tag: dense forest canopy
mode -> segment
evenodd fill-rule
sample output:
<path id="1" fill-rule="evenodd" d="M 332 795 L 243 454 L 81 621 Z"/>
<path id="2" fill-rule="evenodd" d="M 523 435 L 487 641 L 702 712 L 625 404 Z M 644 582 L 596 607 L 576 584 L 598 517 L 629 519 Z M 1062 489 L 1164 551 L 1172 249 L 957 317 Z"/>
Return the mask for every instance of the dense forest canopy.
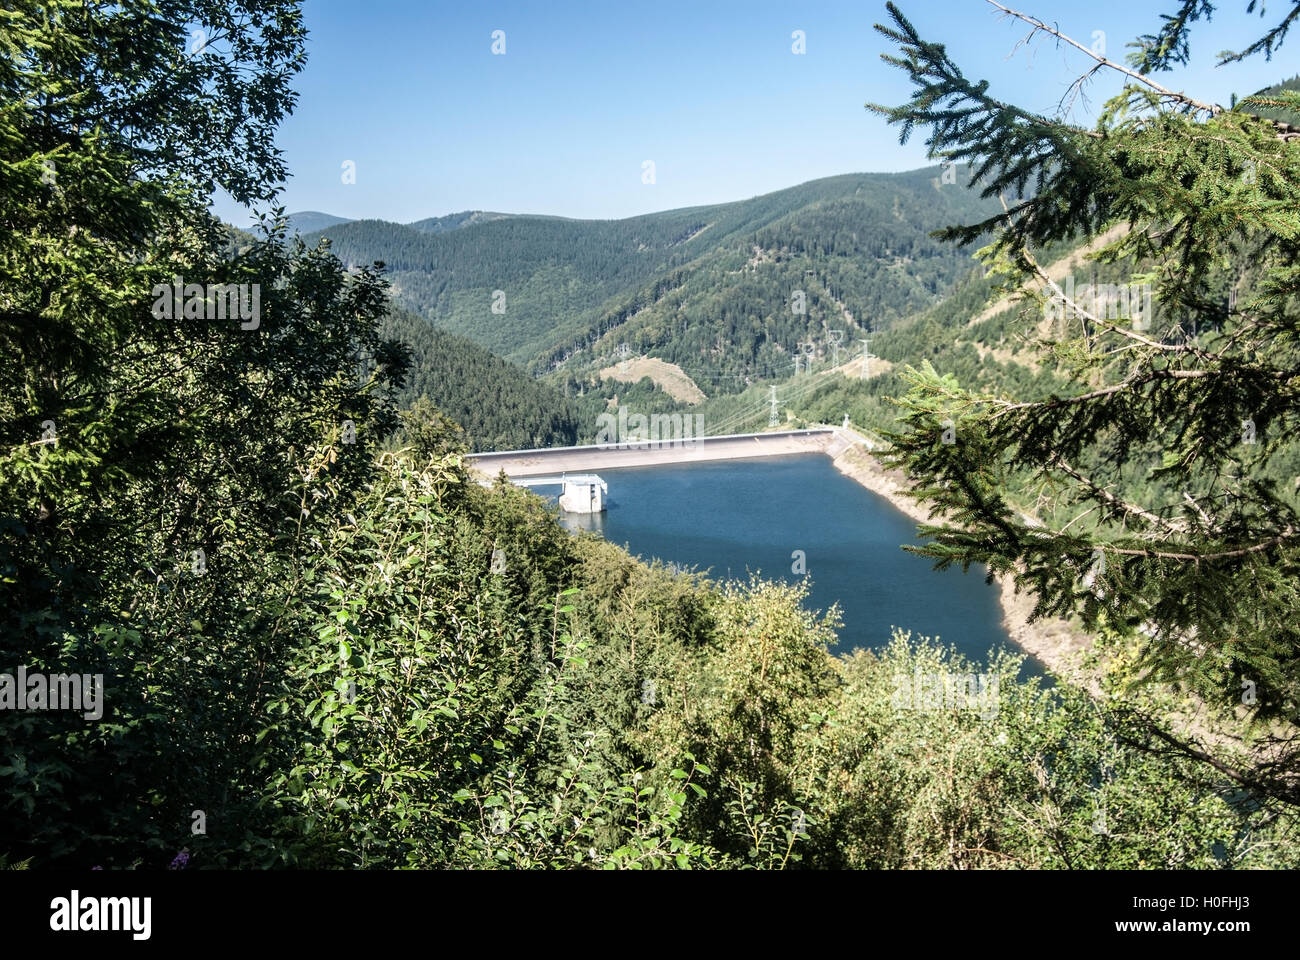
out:
<path id="1" fill-rule="evenodd" d="M 576 412 L 554 387 L 532 378 L 527 373 L 467 339 L 436 328 L 402 308 L 392 307 L 380 328 L 384 335 L 405 344 L 411 350 L 411 360 L 404 386 L 394 395 L 401 406 L 410 408 L 421 396 L 462 428 L 468 443 L 476 451 L 526 449 L 577 444 L 578 434 Z"/>

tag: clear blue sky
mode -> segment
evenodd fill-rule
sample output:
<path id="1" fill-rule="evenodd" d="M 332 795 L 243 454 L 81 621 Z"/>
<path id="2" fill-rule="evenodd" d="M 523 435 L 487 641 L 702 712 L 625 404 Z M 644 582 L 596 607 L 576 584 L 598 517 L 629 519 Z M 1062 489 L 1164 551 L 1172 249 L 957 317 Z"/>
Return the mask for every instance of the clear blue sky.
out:
<path id="1" fill-rule="evenodd" d="M 901 73 L 878 59 L 890 46 L 871 26 L 888 19 L 883 0 L 578 2 L 468 3 L 443 0 L 306 0 L 309 63 L 295 81 L 301 99 L 279 136 L 292 174 L 281 197 L 287 208 L 404 222 L 470 209 L 605 218 L 740 199 L 842 172 L 907 170 L 925 165 L 923 135 L 901 148 L 895 131 L 864 110 L 864 102 L 900 103 L 909 91 Z M 1091 61 L 1040 36 L 1029 49 L 1012 50 L 1029 28 L 1006 20 L 983 0 L 901 0 L 900 6 L 926 39 L 945 44 L 967 76 L 991 80 L 993 95 L 1052 114 L 1069 84 Z M 1193 35 L 1193 65 L 1160 81 L 1223 103 L 1296 73 L 1300 36 L 1293 36 L 1274 59 L 1215 69 L 1213 54 L 1238 48 L 1274 21 L 1245 15 L 1246 0 L 1224 0 L 1212 24 Z M 1112 59 L 1122 59 L 1125 43 L 1156 28 L 1175 0 L 1017 0 L 1010 5 L 1054 24 L 1089 46 L 1101 30 Z M 242 224 L 248 216 L 229 201 L 217 201 L 216 214 Z M 1107 79 L 1091 87 L 1093 109 L 1116 87 Z M 492 54 L 494 30 L 505 31 L 505 55 Z M 795 29 L 806 35 L 806 54 L 791 52 Z M 355 162 L 356 183 L 342 183 L 343 161 Z M 655 162 L 656 183 L 642 183 L 644 160 Z"/>

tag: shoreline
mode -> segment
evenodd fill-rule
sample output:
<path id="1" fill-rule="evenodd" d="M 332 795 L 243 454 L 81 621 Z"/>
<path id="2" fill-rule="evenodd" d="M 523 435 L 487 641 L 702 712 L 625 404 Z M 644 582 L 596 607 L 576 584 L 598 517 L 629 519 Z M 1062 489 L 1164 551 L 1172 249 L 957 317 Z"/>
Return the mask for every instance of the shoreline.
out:
<path id="1" fill-rule="evenodd" d="M 1012 642 L 1026 654 L 1038 660 L 1057 678 L 1085 690 L 1096 698 L 1103 693 L 1098 672 L 1084 668 L 1081 663 L 1082 655 L 1093 647 L 1094 638 L 1073 623 L 1056 617 L 1044 617 L 1030 624 L 1029 617 L 1035 603 L 1028 593 L 1016 593 L 1014 581 L 1009 575 L 995 575 L 1003 626 Z M 880 496 L 917 523 L 926 523 L 932 520 L 929 511 L 904 493 L 907 485 L 901 471 L 885 469 L 872 455 L 877 443 L 853 429 L 837 428 L 838 442 L 826 451 L 839 471 L 866 489 Z M 1189 736 L 1207 739 L 1221 745 L 1239 743 L 1239 737 L 1231 733 L 1225 736 L 1220 721 L 1209 717 L 1200 701 L 1190 700 L 1170 716 L 1176 726 Z"/>
<path id="2" fill-rule="evenodd" d="M 643 443 L 480 453 L 468 455 L 471 470 L 485 486 L 501 472 L 511 479 L 567 472 L 593 472 L 607 468 L 817 453 L 826 455 L 839 472 L 888 503 L 918 524 L 932 521 L 928 509 L 906 494 L 907 484 L 901 471 L 884 469 L 872 453 L 880 443 L 852 428 L 840 425 L 815 424 L 804 430 L 698 438 L 690 442 Z M 1079 665 L 1080 655 L 1092 646 L 1092 638 L 1070 622 L 1052 616 L 1029 622 L 1035 602 L 1027 592 L 1016 593 L 1014 578 L 1001 573 L 994 577 L 1002 626 L 1012 644 L 1060 679 L 1095 690 L 1097 679 Z"/>
<path id="3" fill-rule="evenodd" d="M 1050 672 L 1067 681 L 1092 687 L 1090 675 L 1079 665 L 1080 654 L 1092 646 L 1092 639 L 1068 621 L 1053 617 L 1046 617 L 1031 623 L 1028 618 L 1034 607 L 1034 600 L 1026 592 L 1016 593 L 1014 580 L 1009 575 L 999 574 L 994 577 L 1003 626 L 1014 645 L 1044 665 Z M 932 518 L 927 508 L 905 494 L 905 479 L 901 472 L 884 468 L 869 451 L 875 447 L 872 441 L 851 429 L 838 428 L 839 435 L 846 441 L 838 451 L 833 448 L 826 451 L 836 468 L 848 478 L 881 497 L 917 523 L 931 522 Z"/>

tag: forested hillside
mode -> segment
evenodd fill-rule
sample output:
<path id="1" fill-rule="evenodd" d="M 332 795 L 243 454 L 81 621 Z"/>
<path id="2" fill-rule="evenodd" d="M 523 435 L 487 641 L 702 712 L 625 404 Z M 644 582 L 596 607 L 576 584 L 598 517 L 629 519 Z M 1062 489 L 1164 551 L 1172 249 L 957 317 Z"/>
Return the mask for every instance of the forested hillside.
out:
<path id="1" fill-rule="evenodd" d="M 435 234 L 380 221 L 360 221 L 325 230 L 333 251 L 347 263 L 385 262 L 397 300 L 439 327 L 458 332 L 539 372 L 579 373 L 615 356 L 621 346 L 672 361 L 723 391 L 733 391 L 750 379 L 783 374 L 800 341 L 824 341 L 829 330 L 842 330 L 847 340 L 935 303 L 968 266 L 970 255 L 934 240 L 928 233 L 945 225 L 988 215 L 996 205 L 964 189 L 967 170 L 933 168 L 905 173 L 837 176 L 740 202 L 670 211 L 617 221 L 584 221 L 537 217 L 511 217 Z"/>
<path id="2" fill-rule="evenodd" d="M 415 231 L 431 234 L 437 234 L 459 229 L 481 223 L 504 219 L 510 215 L 483 211 L 467 211 L 438 217 L 431 217 L 405 225 Z M 317 229 L 327 229 L 323 226 Z"/>
<path id="3" fill-rule="evenodd" d="M 304 211 L 287 215 L 286 219 L 289 233 L 307 234 L 326 229 L 330 227 L 349 222 L 347 218 L 340 217 L 315 211 Z"/>
<path id="4" fill-rule="evenodd" d="M 907 369 L 928 365 L 940 376 L 981 395 L 1040 401 L 1078 391 L 1067 363 L 1042 351 L 1036 341 L 1043 331 L 1043 307 L 1027 288 L 1012 296 L 998 290 L 984 269 L 974 266 L 941 303 L 872 337 L 873 375 L 863 379 L 858 363 L 837 371 L 826 356 L 805 367 L 802 374 L 755 386 L 740 395 L 717 397 L 691 409 L 707 422 L 737 433 L 766 429 L 770 408 L 769 387 L 775 385 L 782 424 L 839 423 L 846 414 L 857 427 L 880 437 L 899 428 L 906 411 L 897 401 L 913 387 Z M 1210 343 L 1219 338 L 1229 303 L 1247 303 L 1261 293 L 1261 272 L 1250 247 L 1233 250 L 1209 272 L 1203 296 L 1223 313 L 1201 317 L 1197 329 L 1179 326 L 1177 314 L 1156 300 L 1151 324 L 1157 336 L 1170 343 Z M 1120 461 L 1107 450 L 1085 457 L 1081 467 L 1148 509 L 1179 495 L 1160 475 L 1166 458 L 1161 443 L 1135 444 Z M 1153 266 L 1149 261 L 1131 265 L 1106 264 L 1086 257 L 1076 243 L 1039 255 L 1046 269 L 1063 282 L 1066 275 L 1083 284 L 1124 284 Z M 1256 471 L 1289 498 L 1295 497 L 1300 469 L 1300 443 L 1284 437 Z M 1069 505 L 1059 515 L 1045 508 L 1033 484 L 1006 477 L 1003 492 L 1025 510 L 1040 514 L 1040 519 L 1066 521 Z M 598 394 L 618 391 L 631 402 L 661 412 L 681 407 L 645 382 L 635 387 L 607 384 Z M 593 422 L 597 406 L 584 399 L 582 423 Z"/>
<path id="5" fill-rule="evenodd" d="M 405 384 L 395 395 L 402 407 L 411 407 L 421 396 L 463 429 L 466 442 L 473 450 L 501 450 L 573 445 L 577 442 L 576 413 L 554 387 L 530 377 L 527 373 L 463 337 L 435 328 L 403 308 L 392 307 L 380 328 L 383 334 L 408 346 L 412 357 Z"/>

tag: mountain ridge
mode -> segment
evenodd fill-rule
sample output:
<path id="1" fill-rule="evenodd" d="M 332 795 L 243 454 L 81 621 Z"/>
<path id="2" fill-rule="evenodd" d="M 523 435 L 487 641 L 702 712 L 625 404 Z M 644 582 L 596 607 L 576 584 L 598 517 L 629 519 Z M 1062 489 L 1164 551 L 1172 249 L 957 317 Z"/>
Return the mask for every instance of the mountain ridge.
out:
<path id="1" fill-rule="evenodd" d="M 840 174 L 738 201 L 675 209 L 616 220 L 576 220 L 528 214 L 472 221 L 465 214 L 453 215 L 454 228 L 433 233 L 373 219 L 332 226 L 306 239 L 328 238 L 334 252 L 349 264 L 384 262 L 397 300 L 435 326 L 461 334 L 540 375 L 576 373 L 603 366 L 625 344 L 633 353 L 657 356 L 692 375 L 760 378 L 790 365 L 799 345 L 841 328 L 846 339 L 880 328 L 934 304 L 969 266 L 970 252 L 939 242 L 929 234 L 952 223 L 984 220 L 998 205 L 965 188 L 967 168 L 932 167 L 899 173 Z"/>

